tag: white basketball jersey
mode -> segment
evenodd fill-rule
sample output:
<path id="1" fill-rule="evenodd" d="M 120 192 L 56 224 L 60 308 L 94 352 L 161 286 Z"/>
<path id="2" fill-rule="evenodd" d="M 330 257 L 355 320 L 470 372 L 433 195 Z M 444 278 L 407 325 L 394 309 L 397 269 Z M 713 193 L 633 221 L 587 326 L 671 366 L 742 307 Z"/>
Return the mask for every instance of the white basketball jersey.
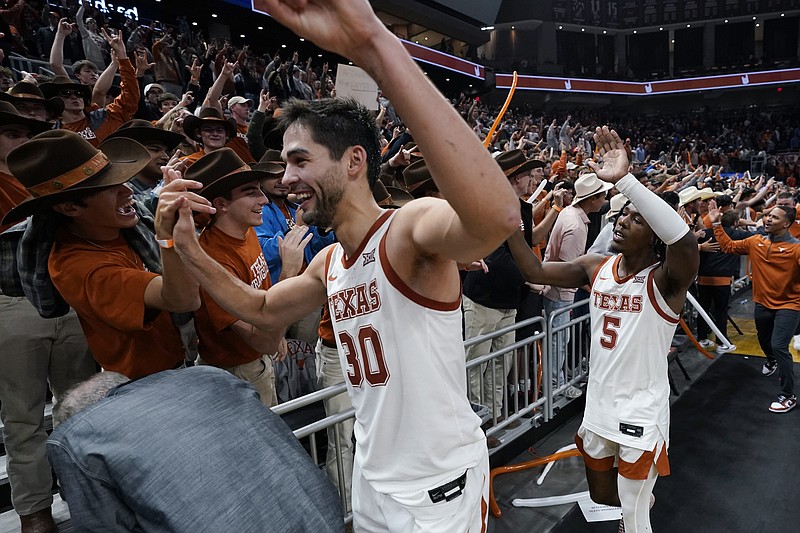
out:
<path id="1" fill-rule="evenodd" d="M 473 412 L 467 400 L 465 362 L 461 325 L 460 301 L 446 302 L 433 301 L 413 292 L 394 272 L 386 257 L 384 240 L 394 212 L 387 211 L 380 216 L 353 255 L 346 258 L 340 244 L 335 245 L 328 257 L 326 268 L 328 303 L 340 358 L 348 390 L 356 413 L 355 432 L 357 446 L 355 458 L 367 480 L 381 493 L 432 488 L 477 465 L 487 450 L 479 419 Z"/>
<path id="2" fill-rule="evenodd" d="M 669 307 L 655 284 L 654 275 L 657 265 L 653 265 L 633 275 L 621 279 L 617 273 L 622 255 L 608 257 L 599 267 L 594 276 L 590 298 L 591 329 L 592 333 L 590 368 L 584 422 L 586 428 L 612 441 L 639 449 L 652 451 L 660 435 L 668 445 L 669 439 L 669 388 L 667 372 L 667 356 L 679 317 Z"/>

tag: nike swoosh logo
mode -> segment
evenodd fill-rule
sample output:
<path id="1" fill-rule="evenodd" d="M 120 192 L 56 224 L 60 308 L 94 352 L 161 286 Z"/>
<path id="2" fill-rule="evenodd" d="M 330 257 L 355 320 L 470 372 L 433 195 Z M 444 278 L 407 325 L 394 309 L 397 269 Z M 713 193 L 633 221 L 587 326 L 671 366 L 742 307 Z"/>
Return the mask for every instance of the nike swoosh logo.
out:
<path id="1" fill-rule="evenodd" d="M 328 276 L 328 280 L 330 281 L 334 281 L 339 277 L 331 275 Z"/>
<path id="2" fill-rule="evenodd" d="M 611 278 L 606 277 L 598 276 L 598 279 L 601 280 L 608 280 Z"/>

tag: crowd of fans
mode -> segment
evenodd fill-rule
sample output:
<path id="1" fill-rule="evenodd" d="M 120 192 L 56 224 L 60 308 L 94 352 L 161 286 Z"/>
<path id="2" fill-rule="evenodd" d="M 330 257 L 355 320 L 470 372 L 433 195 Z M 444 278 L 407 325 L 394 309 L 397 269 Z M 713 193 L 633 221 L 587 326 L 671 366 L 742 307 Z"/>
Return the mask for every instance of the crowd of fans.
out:
<path id="1" fill-rule="evenodd" d="M 0 141 L 3 231 L 21 218 L 7 217 L 31 193 L 18 182 L 6 157 L 36 134 L 53 128 L 72 131 L 96 148 L 118 138 L 137 140 L 148 150 L 149 163 L 130 182 L 138 210 L 151 208 L 174 175 L 161 172 L 162 165 L 203 182 L 201 168 L 231 160 L 233 166 L 247 164 L 262 174 L 261 186 L 270 202 L 256 231 L 270 275 L 258 278 L 266 287 L 301 272 L 321 249 L 336 238 L 327 228 L 308 228 L 300 222 L 295 205 L 282 184 L 280 105 L 291 98 L 310 101 L 336 96 L 335 69 L 285 49 L 269 54 L 205 37 L 202 31 L 192 32 L 185 18 L 168 27 L 155 21 L 147 27 L 114 15 L 107 16 L 88 5 L 64 0 L 58 9 L 47 3 L 22 0 L 7 2 L 0 15 L 5 25 L 4 50 L 48 61 L 54 77 L 2 69 L 4 93 L 0 94 Z M 575 109 L 570 114 L 511 107 L 492 131 L 499 110 L 461 94 L 450 101 L 492 153 L 529 212 L 523 216 L 527 244 L 544 260 L 569 261 L 592 247 L 616 210 L 612 198 L 615 191 L 589 194 L 587 161 L 596 151 L 592 136 L 598 124 L 612 124 L 625 140 L 633 175 L 674 205 L 699 237 L 710 239 L 709 199 L 738 212 L 735 223 L 748 232 L 758 231 L 763 216 L 775 205 L 795 205 L 800 164 L 800 116 L 795 109 L 702 110 L 644 117 L 613 110 Z M 518 273 L 514 277 L 513 256 L 503 247 L 479 264 L 465 265 L 465 312 L 468 337 L 496 328 L 572 301 L 575 294 L 525 284 Z M 410 132 L 387 98 L 376 94 L 379 106 L 377 116 L 383 162 L 373 196 L 382 206 L 395 207 L 416 198 L 440 195 Z M 325 386 L 342 379 L 332 335 L 321 309 L 299 323 L 287 336 L 335 351 L 324 359 Z M 14 504 L 24 518 L 49 510 L 49 482 L 42 495 L 26 485 L 39 476 L 9 468 Z M 200 361 L 229 369 L 239 365 L 228 361 L 212 362 L 204 353 L 190 316 L 172 317 L 180 329 L 185 350 L 168 367 Z M 8 457 L 36 455 L 36 436 L 16 438 L 12 409 L 36 411 L 13 400 L 13 394 L 2 396 Z M 491 406 L 496 416 L 502 409 L 502 387 L 470 389 L 470 401 Z M 105 368 L 136 378 L 151 373 L 156 367 L 121 364 L 95 353 L 95 360 Z M 249 382 L 269 376 L 261 401 L 270 406 L 277 402 L 269 356 L 256 379 L 231 371 Z M 589 221 L 581 240 L 567 243 L 566 211 Z M 57 384 L 57 393 L 94 370 L 93 363 L 74 371 L 74 379 Z M 44 387 L 49 376 L 46 364 L 37 375 L 25 377 Z M 351 445 L 352 424 L 337 441 L 343 449 Z M 483 318 L 487 310 L 508 310 L 496 322 Z M 348 408 L 346 400 L 326 405 L 332 413 Z M 565 386 L 562 368 L 551 377 L 557 387 Z M 701 244 L 701 252 L 722 253 L 712 244 Z M 329 456 L 328 472 L 336 478 L 335 456 Z M 563 392 L 575 398 L 583 391 L 570 385 Z M 281 360 L 288 350 L 284 341 L 274 355 Z M 498 302 L 502 291 L 517 303 Z M 492 283 L 477 278 L 487 274 L 497 277 Z M 352 450 L 339 450 L 352 461 Z M 43 404 L 44 394 L 31 401 Z"/>

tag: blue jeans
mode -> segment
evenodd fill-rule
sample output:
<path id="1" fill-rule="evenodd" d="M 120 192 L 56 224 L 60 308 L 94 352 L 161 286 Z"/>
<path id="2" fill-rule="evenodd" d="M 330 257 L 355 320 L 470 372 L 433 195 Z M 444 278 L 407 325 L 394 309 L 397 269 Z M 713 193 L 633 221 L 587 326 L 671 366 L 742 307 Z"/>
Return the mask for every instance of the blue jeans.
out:
<path id="1" fill-rule="evenodd" d="M 778 363 L 778 372 L 782 389 L 781 393 L 787 396 L 793 395 L 793 360 L 788 348 L 800 320 L 800 311 L 788 309 L 769 309 L 760 304 L 755 303 L 754 317 L 759 343 L 767 358 Z"/>
<path id="2" fill-rule="evenodd" d="M 565 366 L 567 353 L 567 349 L 570 338 L 570 334 L 569 329 L 564 329 L 553 335 L 550 349 L 551 373 L 551 378 L 555 386 L 560 387 L 566 383 Z M 545 315 L 548 321 L 550 316 L 558 310 L 571 305 L 573 301 L 553 301 L 548 298 L 544 298 Z M 556 316 L 552 323 L 553 328 L 564 324 L 570 320 L 570 312 L 563 312 Z"/>

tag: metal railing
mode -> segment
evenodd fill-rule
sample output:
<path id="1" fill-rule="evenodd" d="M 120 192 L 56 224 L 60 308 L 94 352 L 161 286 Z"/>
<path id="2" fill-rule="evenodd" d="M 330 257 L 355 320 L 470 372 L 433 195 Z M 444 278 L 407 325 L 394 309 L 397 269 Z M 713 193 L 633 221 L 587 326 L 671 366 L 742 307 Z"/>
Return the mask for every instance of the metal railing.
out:
<path id="1" fill-rule="evenodd" d="M 537 427 L 553 418 L 557 409 L 575 400 L 564 395 L 567 386 L 579 384 L 588 374 L 588 313 L 571 319 L 554 327 L 553 322 L 561 316 L 587 304 L 589 300 L 582 300 L 552 313 L 546 322 L 543 317 L 533 317 L 509 326 L 465 341 L 465 349 L 525 328 L 533 327 L 533 334 L 475 358 L 466 364 L 468 381 L 470 371 L 481 370 L 481 386 L 488 375 L 492 382 L 503 380 L 502 410 L 498 412 L 492 407 L 482 422 L 490 426 L 486 431 L 486 436 L 503 435 L 501 445 L 488 451 L 492 455 L 533 427 Z M 317 420 L 293 431 L 298 439 L 308 438 L 311 456 L 317 465 L 324 468 L 325 460 L 320 458 L 318 442 L 320 432 L 326 432 L 331 426 L 338 441 L 341 422 L 354 417 L 354 409 L 349 409 Z M 341 383 L 283 403 L 271 409 L 277 414 L 284 415 L 346 392 L 345 384 Z M 551 376 L 554 365 L 552 350 L 553 341 L 569 336 L 563 347 L 566 351 L 564 371 L 567 378 L 562 386 L 554 386 Z M 340 493 L 344 510 L 351 509 L 347 498 L 345 472 L 341 450 L 335 449 Z M 480 397 L 482 404 L 493 403 L 492 399 Z M 347 512 L 345 522 L 352 522 L 352 513 Z M 510 364 L 506 364 L 506 354 L 513 354 Z M 521 421 L 517 427 L 515 421 Z"/>

